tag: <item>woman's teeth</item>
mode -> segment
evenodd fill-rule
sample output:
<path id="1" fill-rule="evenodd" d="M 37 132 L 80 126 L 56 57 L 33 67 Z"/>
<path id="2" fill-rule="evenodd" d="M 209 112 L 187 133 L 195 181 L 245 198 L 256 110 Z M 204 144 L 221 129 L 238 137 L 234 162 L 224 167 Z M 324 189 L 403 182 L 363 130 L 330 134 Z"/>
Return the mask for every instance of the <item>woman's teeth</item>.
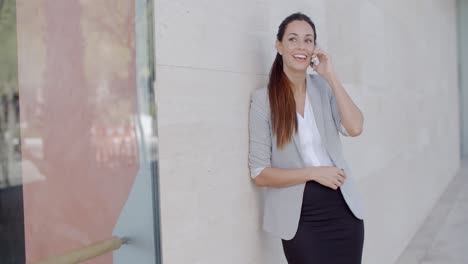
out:
<path id="1" fill-rule="evenodd" d="M 295 58 L 305 59 L 307 57 L 304 55 L 294 55 Z"/>

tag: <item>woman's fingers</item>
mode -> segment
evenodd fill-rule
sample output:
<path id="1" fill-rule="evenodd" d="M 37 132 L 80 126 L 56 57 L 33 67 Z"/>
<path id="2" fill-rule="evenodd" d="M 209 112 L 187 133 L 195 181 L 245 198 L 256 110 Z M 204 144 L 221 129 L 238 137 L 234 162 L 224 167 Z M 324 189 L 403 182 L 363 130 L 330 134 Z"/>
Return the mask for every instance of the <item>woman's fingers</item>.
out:
<path id="1" fill-rule="evenodd" d="M 325 185 L 330 188 L 335 189 L 333 190 L 338 190 L 336 189 L 342 185 L 342 184 L 339 180 L 335 178 L 336 179 L 328 179 L 328 180 Z"/>
<path id="2" fill-rule="evenodd" d="M 319 56 L 323 56 L 325 55 L 326 57 L 326 52 L 324 51 L 320 48 L 316 48 L 316 50 L 315 48 L 312 54 L 315 55 Z"/>
<path id="3" fill-rule="evenodd" d="M 338 174 L 334 177 L 332 179 L 333 184 L 337 187 L 340 187 L 344 182 L 346 178 L 346 176 L 343 170 L 339 169 L 338 170 Z"/>
<path id="4" fill-rule="evenodd" d="M 325 186 L 332 189 L 336 190 L 341 184 L 335 179 L 334 181 L 333 178 L 325 177 L 320 183 Z"/>
<path id="5" fill-rule="evenodd" d="M 340 169 L 338 169 L 338 175 L 342 176 L 342 177 L 346 178 L 346 174 L 345 174 L 344 170 Z"/>
<path id="6" fill-rule="evenodd" d="M 338 168 L 337 169 L 337 174 L 340 176 L 345 177 L 344 171 Z"/>
<path id="7" fill-rule="evenodd" d="M 343 184 L 346 179 L 346 175 L 344 171 L 336 167 L 332 166 L 331 166 L 326 169 L 330 169 L 328 175 L 324 174 L 318 182 L 325 186 L 330 188 L 336 190 Z"/>
<path id="8" fill-rule="evenodd" d="M 312 56 L 317 56 L 320 61 L 324 61 L 328 60 L 328 53 L 327 53 L 323 50 L 319 48 L 317 48 L 313 51 Z"/>
<path id="9" fill-rule="evenodd" d="M 345 179 L 344 177 L 340 176 L 339 175 L 337 179 L 341 184 L 344 183 Z"/>

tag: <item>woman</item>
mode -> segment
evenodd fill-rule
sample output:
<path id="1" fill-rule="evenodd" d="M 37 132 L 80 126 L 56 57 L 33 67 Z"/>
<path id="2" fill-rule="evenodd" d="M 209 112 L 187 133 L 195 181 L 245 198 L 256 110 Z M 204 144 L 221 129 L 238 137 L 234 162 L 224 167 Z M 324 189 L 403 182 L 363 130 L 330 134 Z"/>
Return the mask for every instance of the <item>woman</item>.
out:
<path id="1" fill-rule="evenodd" d="M 314 23 L 305 14 L 295 13 L 285 19 L 279 27 L 276 44 L 277 54 L 271 70 L 268 86 L 252 93 L 249 121 L 250 142 L 249 163 L 252 178 L 257 186 L 265 187 L 263 226 L 265 230 L 282 239 L 283 249 L 289 264 L 361 263 L 364 235 L 363 212 L 361 198 L 356 189 L 353 177 L 343 157 L 339 133 L 346 136 L 359 136 L 363 128 L 363 114 L 348 95 L 335 73 L 330 58 L 326 52 L 316 46 L 317 36 Z M 312 67 L 316 74 L 307 75 L 307 67 Z"/>

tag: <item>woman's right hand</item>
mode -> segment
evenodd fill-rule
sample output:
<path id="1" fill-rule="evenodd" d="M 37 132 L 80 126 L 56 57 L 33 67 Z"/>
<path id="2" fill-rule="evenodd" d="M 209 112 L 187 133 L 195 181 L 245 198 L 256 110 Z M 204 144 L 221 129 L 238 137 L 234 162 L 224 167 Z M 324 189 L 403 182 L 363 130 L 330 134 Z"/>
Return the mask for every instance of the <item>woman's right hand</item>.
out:
<path id="1" fill-rule="evenodd" d="M 323 185 L 332 189 L 337 190 L 343 183 L 346 178 L 346 175 L 344 171 L 336 167 L 332 166 L 320 166 L 318 167 L 313 167 L 312 166 L 313 170 L 311 173 L 312 175 L 311 179 Z"/>

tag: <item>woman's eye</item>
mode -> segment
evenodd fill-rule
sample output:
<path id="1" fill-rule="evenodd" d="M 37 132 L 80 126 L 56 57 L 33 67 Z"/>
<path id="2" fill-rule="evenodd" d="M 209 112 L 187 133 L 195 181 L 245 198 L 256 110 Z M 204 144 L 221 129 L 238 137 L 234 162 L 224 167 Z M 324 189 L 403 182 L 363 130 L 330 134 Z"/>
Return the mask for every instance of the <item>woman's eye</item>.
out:
<path id="1" fill-rule="evenodd" d="M 290 38 L 289 41 L 294 41 L 295 43 L 296 39 L 297 38 Z"/>
<path id="2" fill-rule="evenodd" d="M 309 39 L 308 40 L 307 38 L 306 43 L 313 43 L 313 41 Z"/>

